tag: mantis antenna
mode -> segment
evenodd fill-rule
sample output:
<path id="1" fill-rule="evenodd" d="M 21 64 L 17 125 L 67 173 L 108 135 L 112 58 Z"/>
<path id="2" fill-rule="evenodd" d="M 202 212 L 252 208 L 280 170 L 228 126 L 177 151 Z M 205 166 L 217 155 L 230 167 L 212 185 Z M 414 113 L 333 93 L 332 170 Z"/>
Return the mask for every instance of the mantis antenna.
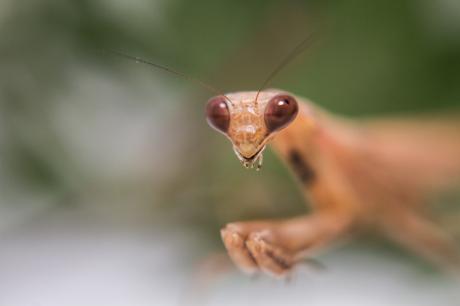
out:
<path id="1" fill-rule="evenodd" d="M 257 101 L 260 93 L 273 79 L 282 69 L 296 57 L 302 53 L 305 49 L 305 48 L 309 46 L 311 42 L 313 37 L 313 33 L 309 33 L 307 37 L 298 44 L 276 67 L 269 75 L 262 84 L 258 90 L 255 99 L 255 103 L 257 106 Z"/>
<path id="2" fill-rule="evenodd" d="M 120 57 L 134 61 L 137 63 L 140 63 L 148 65 L 160 70 L 162 70 L 175 75 L 189 81 L 193 82 L 203 88 L 215 94 L 222 96 L 227 100 L 233 105 L 233 102 L 220 90 L 204 82 L 199 79 L 192 77 L 169 67 L 154 63 L 146 60 L 139 57 L 132 56 L 119 51 L 113 50 L 106 50 L 107 52 Z"/>

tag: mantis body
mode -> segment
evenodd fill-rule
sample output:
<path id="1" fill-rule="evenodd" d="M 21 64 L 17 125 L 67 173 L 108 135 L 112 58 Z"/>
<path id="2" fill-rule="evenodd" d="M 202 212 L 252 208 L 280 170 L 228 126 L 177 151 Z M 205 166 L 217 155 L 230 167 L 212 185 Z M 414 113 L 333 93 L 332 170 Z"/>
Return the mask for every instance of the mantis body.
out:
<path id="1" fill-rule="evenodd" d="M 306 100 L 281 90 L 271 89 L 251 92 L 241 92 L 217 95 L 209 100 L 206 109 L 208 123 L 231 141 L 235 153 L 244 166 L 261 168 L 264 148 L 269 144 L 294 174 L 306 199 L 313 204 L 313 212 L 307 215 L 285 220 L 267 220 L 229 223 L 221 231 L 223 242 L 233 262 L 245 272 L 254 273 L 259 271 L 276 276 L 287 276 L 296 264 L 309 255 L 361 229 L 377 230 L 433 262 L 460 271 L 460 253 L 453 239 L 422 213 L 424 204 L 432 192 L 442 190 L 460 178 L 460 124 L 434 120 L 412 121 L 379 120 L 365 123 L 351 122 L 331 115 Z M 112 50 L 113 54 L 143 63 L 195 82 L 213 92 L 221 93 L 207 84 L 175 70 Z M 281 68 L 300 52 L 309 40 L 308 36 L 281 63 L 265 81 L 263 88 Z"/>
<path id="2" fill-rule="evenodd" d="M 245 166 L 261 165 L 263 150 L 268 143 L 292 171 L 298 182 L 304 195 L 313 205 L 313 212 L 307 215 L 285 220 L 267 220 L 229 223 L 221 231 L 221 236 L 230 257 L 237 266 L 247 273 L 263 272 L 275 276 L 286 276 L 298 262 L 310 254 L 360 229 L 367 228 L 376 229 L 419 254 L 436 263 L 455 268 L 460 267 L 460 254 L 453 240 L 434 223 L 424 216 L 421 209 L 428 193 L 445 187 L 460 175 L 460 129 L 457 124 L 429 123 L 422 124 L 373 122 L 365 124 L 352 123 L 332 116 L 320 110 L 310 102 L 280 90 L 267 90 L 259 92 L 240 92 L 217 96 L 208 101 L 207 118 L 210 125 L 225 135 L 231 142 L 237 156 Z"/>

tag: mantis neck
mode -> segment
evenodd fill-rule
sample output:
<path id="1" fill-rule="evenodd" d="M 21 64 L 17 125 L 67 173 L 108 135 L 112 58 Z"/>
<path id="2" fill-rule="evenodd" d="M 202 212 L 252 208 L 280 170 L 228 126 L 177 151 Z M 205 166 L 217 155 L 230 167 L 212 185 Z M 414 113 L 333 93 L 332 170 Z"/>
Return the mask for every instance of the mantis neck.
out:
<path id="1" fill-rule="evenodd" d="M 316 159 L 315 157 L 318 151 L 318 138 L 321 133 L 322 128 L 318 125 L 311 112 L 310 106 L 304 103 L 300 103 L 299 112 L 296 119 L 286 128 L 275 135 L 271 143 L 273 149 L 288 166 L 293 172 L 303 185 L 310 185 L 316 180 Z"/>

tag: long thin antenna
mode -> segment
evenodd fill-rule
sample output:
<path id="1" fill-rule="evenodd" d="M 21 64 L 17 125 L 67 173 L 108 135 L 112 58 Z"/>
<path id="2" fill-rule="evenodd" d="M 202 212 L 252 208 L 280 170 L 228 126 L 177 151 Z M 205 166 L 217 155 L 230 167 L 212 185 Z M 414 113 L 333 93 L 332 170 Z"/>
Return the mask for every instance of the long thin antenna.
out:
<path id="1" fill-rule="evenodd" d="M 233 106 L 233 102 L 220 90 L 198 79 L 185 74 L 169 67 L 154 63 L 146 60 L 139 57 L 132 56 L 119 51 L 113 50 L 106 50 L 106 52 L 127 59 L 134 61 L 137 63 L 142 63 L 167 72 L 175 75 L 192 82 L 213 93 L 225 97 Z"/>
<path id="2" fill-rule="evenodd" d="M 298 44 L 276 67 L 269 75 L 262 84 L 258 90 L 255 98 L 255 102 L 257 105 L 257 101 L 261 91 L 266 87 L 279 72 L 283 68 L 296 57 L 303 52 L 308 45 L 309 47 L 309 45 L 312 40 L 313 36 L 313 32 L 309 33 L 307 37 Z"/>

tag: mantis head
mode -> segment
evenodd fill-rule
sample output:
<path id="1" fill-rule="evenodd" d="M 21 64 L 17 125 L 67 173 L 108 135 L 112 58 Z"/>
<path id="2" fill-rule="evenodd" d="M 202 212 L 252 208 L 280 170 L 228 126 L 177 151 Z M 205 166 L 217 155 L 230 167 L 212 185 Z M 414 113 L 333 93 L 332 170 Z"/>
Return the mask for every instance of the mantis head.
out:
<path id="1" fill-rule="evenodd" d="M 209 100 L 206 109 L 207 120 L 211 127 L 224 134 L 232 142 L 235 153 L 246 168 L 253 167 L 257 161 L 257 170 L 262 166 L 262 154 L 267 143 L 275 133 L 289 125 L 296 117 L 299 108 L 295 98 L 287 93 L 277 90 L 263 90 L 280 70 L 294 58 L 299 55 L 312 38 L 310 34 L 289 53 L 265 80 L 258 91 L 240 92 L 221 95 L 221 91 L 202 81 L 168 67 L 145 60 L 141 58 L 128 55 L 118 51 L 108 50 L 113 54 L 136 62 L 145 64 L 193 82 L 207 90 L 219 94 Z"/>
<path id="2" fill-rule="evenodd" d="M 268 90 L 260 92 L 241 92 L 224 95 L 215 96 L 209 100 L 206 109 L 207 120 L 210 126 L 226 136 L 231 141 L 234 151 L 239 159 L 246 168 L 252 167 L 257 163 L 256 169 L 260 169 L 262 162 L 262 154 L 268 141 L 279 131 L 288 126 L 295 118 L 298 112 L 298 105 L 296 99 L 292 96 L 283 92 L 275 90 Z"/>

